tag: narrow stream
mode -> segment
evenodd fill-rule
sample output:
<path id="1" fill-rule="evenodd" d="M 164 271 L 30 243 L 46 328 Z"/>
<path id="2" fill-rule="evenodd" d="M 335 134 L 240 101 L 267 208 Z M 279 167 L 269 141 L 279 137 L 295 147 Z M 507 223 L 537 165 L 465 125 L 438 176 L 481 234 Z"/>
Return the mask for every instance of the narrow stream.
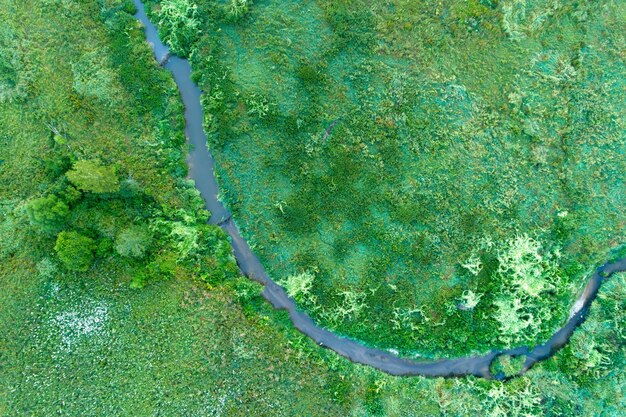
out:
<path id="1" fill-rule="evenodd" d="M 527 356 L 520 376 L 538 362 L 547 359 L 566 344 L 577 326 L 584 321 L 585 316 L 603 281 L 614 273 L 626 270 L 626 258 L 599 267 L 589 280 L 583 292 L 572 309 L 569 320 L 546 343 L 530 348 L 525 346 L 503 350 L 494 350 L 482 356 L 473 356 L 433 361 L 420 361 L 402 358 L 386 351 L 367 347 L 354 340 L 339 336 L 319 326 L 305 313 L 298 310 L 296 304 L 283 289 L 269 277 L 259 260 L 242 237 L 230 213 L 218 199 L 218 187 L 214 173 L 215 163 L 207 147 L 207 139 L 203 130 L 203 111 L 200 100 L 201 92 L 191 79 L 191 67 L 187 60 L 169 54 L 169 49 L 159 40 L 157 28 L 148 20 L 142 0 L 133 0 L 137 10 L 135 17 L 143 24 L 147 40 L 151 47 L 158 62 L 172 73 L 181 95 L 185 107 L 186 135 L 192 147 L 187 160 L 190 175 L 201 194 L 211 215 L 209 222 L 220 226 L 230 236 L 235 258 L 243 275 L 264 285 L 263 296 L 274 308 L 287 310 L 294 326 L 321 346 L 328 348 L 356 363 L 367 365 L 393 375 L 418 375 L 432 377 L 472 376 L 503 379 L 504 375 L 492 375 L 489 368 L 493 360 L 500 355 Z"/>

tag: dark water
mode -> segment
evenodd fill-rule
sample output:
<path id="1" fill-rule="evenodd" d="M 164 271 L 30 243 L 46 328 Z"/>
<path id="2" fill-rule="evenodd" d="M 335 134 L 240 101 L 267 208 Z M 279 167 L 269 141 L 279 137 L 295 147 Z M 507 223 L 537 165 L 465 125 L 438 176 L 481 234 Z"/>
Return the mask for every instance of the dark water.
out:
<path id="1" fill-rule="evenodd" d="M 242 237 L 230 213 L 218 199 L 218 187 L 214 174 L 214 161 L 208 150 L 202 124 L 203 120 L 203 111 L 200 100 L 201 90 L 191 81 L 191 68 L 188 61 L 175 56 L 170 57 L 168 48 L 159 39 L 158 32 L 146 15 L 143 4 L 140 0 L 133 0 L 138 11 L 135 16 L 145 27 L 146 37 L 154 52 L 156 60 L 172 73 L 181 95 L 185 108 L 186 134 L 192 149 L 188 158 L 189 172 L 211 213 L 210 223 L 218 225 L 230 235 L 235 257 L 242 274 L 264 285 L 263 297 L 277 309 L 286 309 L 294 326 L 321 346 L 328 348 L 354 362 L 370 366 L 393 375 L 419 375 L 433 377 L 447 377 L 472 375 L 485 378 L 502 378 L 502 375 L 491 375 L 489 368 L 492 361 L 499 355 L 526 356 L 526 361 L 520 374 L 531 368 L 535 363 L 547 359 L 567 343 L 574 330 L 583 320 L 602 282 L 615 272 L 626 270 L 626 259 L 604 265 L 596 270 L 572 310 L 571 318 L 544 344 L 529 348 L 525 346 L 511 349 L 494 351 L 484 355 L 425 362 L 401 358 L 386 351 L 367 347 L 353 340 L 339 336 L 315 324 L 308 315 L 298 310 L 295 303 L 286 293 L 284 289 L 271 280 L 256 256 Z"/>

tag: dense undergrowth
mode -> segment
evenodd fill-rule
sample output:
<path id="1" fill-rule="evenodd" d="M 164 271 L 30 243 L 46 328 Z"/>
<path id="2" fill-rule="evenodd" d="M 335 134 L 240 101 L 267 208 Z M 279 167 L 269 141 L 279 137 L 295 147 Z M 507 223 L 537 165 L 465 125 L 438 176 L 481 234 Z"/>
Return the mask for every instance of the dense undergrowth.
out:
<path id="1" fill-rule="evenodd" d="M 124 266 L 126 278 L 137 288 L 154 278 L 173 277 L 182 271 L 209 280 L 235 275 L 236 270 L 224 232 L 205 224 L 208 216 L 198 192 L 185 178 L 186 173 L 182 110 L 175 86 L 167 73 L 156 71 L 149 52 L 142 46 L 143 34 L 129 14 L 113 15 L 115 9 L 100 9 L 97 3 L 77 4 L 71 3 L 22 5 L 12 10 L 4 6 L 2 53 L 13 57 L 5 71 L 16 76 L 6 79 L 0 124 L 2 140 L 2 233 L 3 258 L 29 260 L 52 265 L 59 259 L 60 273 L 86 272 L 109 265 Z M 101 14 L 105 29 L 87 26 L 79 33 L 68 32 L 64 20 Z M 27 22 L 48 21 L 30 30 Z M 57 14 L 52 13 L 53 7 L 61 7 Z"/>
<path id="2" fill-rule="evenodd" d="M 0 416 L 87 416 L 120 415 L 147 416 L 497 416 L 617 416 L 626 414 L 624 368 L 626 274 L 617 275 L 603 286 L 589 318 L 564 350 L 526 375 L 508 383 L 470 379 L 395 378 L 366 367 L 357 366 L 320 347 L 293 329 L 285 313 L 273 311 L 259 296 L 260 288 L 237 275 L 226 237 L 218 228 L 206 225 L 208 215 L 194 187 L 186 179 L 182 107 L 171 76 L 154 62 L 129 2 L 118 0 L 77 1 L 57 0 L 0 0 L 0 299 Z M 539 237 L 521 234 L 506 241 L 495 257 L 518 258 L 513 269 L 493 268 L 494 276 L 524 274 L 538 279 L 506 290 L 543 293 L 559 282 L 537 278 L 537 268 L 554 275 L 558 257 Z M 316 291 L 317 271 L 309 270 L 284 278 L 286 286 L 304 303 L 323 304 Z M 250 1 L 220 2 L 233 25 L 254 11 Z M 458 296 L 464 308 L 471 310 L 484 301 L 483 289 L 469 288 Z M 480 252 L 461 261 L 470 275 L 481 268 Z M 501 357 L 493 370 L 514 373 L 518 362 Z M 171 6 L 190 5 L 189 1 L 173 1 Z M 193 10 L 186 9 L 185 19 L 195 17 Z M 317 77 L 305 68 L 302 76 Z"/>
<path id="3" fill-rule="evenodd" d="M 624 4 L 620 2 L 496 1 L 241 1 L 151 0 L 152 14 L 175 52 L 190 57 L 199 86 L 205 91 L 206 126 L 218 164 L 223 196 L 272 277 L 290 287 L 302 287 L 294 297 L 324 326 L 374 345 L 427 356 L 457 355 L 543 341 L 566 320 L 571 303 L 593 268 L 606 259 L 609 250 L 624 243 L 624 127 L 623 81 L 626 74 L 623 55 Z"/>

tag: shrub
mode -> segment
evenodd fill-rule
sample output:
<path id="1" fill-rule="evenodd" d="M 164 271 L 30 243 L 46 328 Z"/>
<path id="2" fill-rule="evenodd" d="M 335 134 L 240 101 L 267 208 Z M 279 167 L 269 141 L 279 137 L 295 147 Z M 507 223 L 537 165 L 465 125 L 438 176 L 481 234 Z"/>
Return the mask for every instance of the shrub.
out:
<path id="1" fill-rule="evenodd" d="M 59 234 L 56 241 L 55 249 L 60 259 L 66 268 L 73 271 L 79 271 L 84 272 L 90 267 L 94 259 L 95 242 L 90 238 L 74 231 L 64 231 Z"/>
<path id="2" fill-rule="evenodd" d="M 62 225 L 69 214 L 69 208 L 66 203 L 53 194 L 48 196 L 39 198 L 30 201 L 27 207 L 27 212 L 31 223 L 39 226 L 45 230 L 52 230 Z"/>
<path id="3" fill-rule="evenodd" d="M 67 178 L 79 189 L 85 191 L 89 191 L 97 193 L 111 193 L 119 191 L 120 187 L 119 180 L 116 175 L 114 167 L 101 165 L 103 164 L 97 160 L 82 160 L 75 163 L 73 168 L 66 173 Z"/>

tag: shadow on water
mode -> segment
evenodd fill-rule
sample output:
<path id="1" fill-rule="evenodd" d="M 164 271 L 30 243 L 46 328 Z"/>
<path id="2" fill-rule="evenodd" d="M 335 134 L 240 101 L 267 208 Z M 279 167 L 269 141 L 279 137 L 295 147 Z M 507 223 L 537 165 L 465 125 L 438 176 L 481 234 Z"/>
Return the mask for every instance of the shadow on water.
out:
<path id="1" fill-rule="evenodd" d="M 274 308 L 287 310 L 294 326 L 321 346 L 328 348 L 354 362 L 370 366 L 393 375 L 418 375 L 430 377 L 454 377 L 471 375 L 491 379 L 505 379 L 503 374 L 491 375 L 490 364 L 500 355 L 527 356 L 519 376 L 536 364 L 550 357 L 566 344 L 577 326 L 582 323 L 603 281 L 614 273 L 626 270 L 626 258 L 600 266 L 589 280 L 583 292 L 575 304 L 568 320 L 546 343 L 530 348 L 525 346 L 503 350 L 494 350 L 484 355 L 429 361 L 419 361 L 399 357 L 386 351 L 367 347 L 356 341 L 335 334 L 319 326 L 305 313 L 298 310 L 294 300 L 289 297 L 283 288 L 271 280 L 256 256 L 242 237 L 230 213 L 218 199 L 219 190 L 214 173 L 215 163 L 207 147 L 207 139 L 203 129 L 203 111 L 200 100 L 201 92 L 191 79 L 191 68 L 188 61 L 176 56 L 170 56 L 169 49 L 161 42 L 156 28 L 147 17 L 143 3 L 139 0 L 134 0 L 137 11 L 135 17 L 143 24 L 147 40 L 153 50 L 156 60 L 172 73 L 181 95 L 185 107 L 186 135 L 192 147 L 187 160 L 190 176 L 194 181 L 211 215 L 209 222 L 220 226 L 230 237 L 235 257 L 242 274 L 264 285 L 263 296 Z"/>

